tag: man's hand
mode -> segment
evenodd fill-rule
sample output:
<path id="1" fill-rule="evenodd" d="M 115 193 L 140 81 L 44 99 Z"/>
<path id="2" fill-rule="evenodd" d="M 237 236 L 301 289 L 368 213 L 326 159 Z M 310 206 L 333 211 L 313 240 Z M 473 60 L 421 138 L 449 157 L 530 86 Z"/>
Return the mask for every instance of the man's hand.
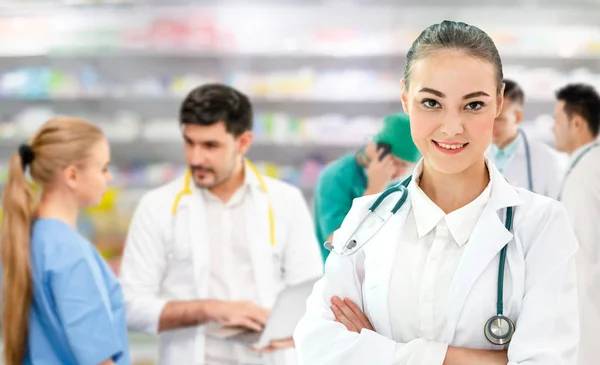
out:
<path id="1" fill-rule="evenodd" d="M 278 350 L 293 348 L 295 347 L 295 344 L 293 338 L 287 338 L 289 339 L 274 340 L 270 342 L 269 346 L 265 348 L 257 350 L 262 353 L 269 353 Z"/>
<path id="2" fill-rule="evenodd" d="M 269 310 L 261 307 L 251 302 L 221 301 L 211 300 L 207 302 L 207 313 L 211 321 L 217 322 L 221 325 L 227 327 L 242 327 L 261 332 L 269 316 Z"/>
<path id="3" fill-rule="evenodd" d="M 383 191 L 392 180 L 396 172 L 396 169 L 394 165 L 393 155 L 389 154 L 387 155 L 380 161 L 380 157 L 383 153 L 383 149 L 377 153 L 377 155 L 369 164 L 367 171 L 367 177 L 368 185 L 364 195 L 378 194 Z"/>
<path id="4" fill-rule="evenodd" d="M 331 308 L 336 318 L 336 322 L 342 323 L 349 331 L 360 333 L 363 328 L 374 330 L 370 322 L 366 316 L 357 305 L 347 298 L 343 300 L 336 296 L 331 298 L 332 304 Z"/>

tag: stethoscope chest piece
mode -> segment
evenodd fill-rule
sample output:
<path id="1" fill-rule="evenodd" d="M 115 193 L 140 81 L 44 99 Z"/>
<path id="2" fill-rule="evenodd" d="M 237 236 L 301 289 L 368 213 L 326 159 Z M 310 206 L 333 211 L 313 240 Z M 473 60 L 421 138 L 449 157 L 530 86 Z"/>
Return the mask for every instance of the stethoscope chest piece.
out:
<path id="1" fill-rule="evenodd" d="M 515 327 L 513 322 L 507 317 L 503 315 L 496 315 L 488 320 L 485 326 L 485 335 L 488 340 L 493 344 L 498 345 L 504 345 L 510 342 L 515 331 Z"/>

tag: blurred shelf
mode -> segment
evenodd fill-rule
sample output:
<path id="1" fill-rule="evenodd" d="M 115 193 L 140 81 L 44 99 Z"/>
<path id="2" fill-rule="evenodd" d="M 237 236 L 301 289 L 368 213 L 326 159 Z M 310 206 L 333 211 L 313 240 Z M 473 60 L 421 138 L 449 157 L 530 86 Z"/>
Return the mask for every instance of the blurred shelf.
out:
<path id="1" fill-rule="evenodd" d="M 94 111 L 101 115 L 110 115 L 119 110 L 128 110 L 136 112 L 144 119 L 150 119 L 158 117 L 176 118 L 179 112 L 179 106 L 184 97 L 143 97 L 139 96 L 117 97 L 89 97 L 83 96 L 75 98 L 0 98 L 0 115 L 9 116 L 31 106 L 52 106 L 61 114 L 77 114 Z M 382 117 L 389 114 L 403 112 L 399 91 L 398 98 L 384 98 L 378 99 L 360 98 L 329 98 L 271 97 L 250 97 L 256 113 L 284 112 L 293 116 L 309 117 L 331 114 L 340 114 L 348 117 L 371 116 Z M 542 114 L 553 114 L 555 101 L 550 99 L 538 99 L 528 98 L 525 108 L 525 119 L 533 119 Z"/>
<path id="2" fill-rule="evenodd" d="M 325 162 L 338 158 L 345 154 L 356 150 L 361 144 L 343 144 L 307 143 L 296 144 L 292 143 L 272 143 L 259 141 L 253 144 L 247 155 L 251 159 L 257 161 L 269 161 L 279 164 L 299 164 L 308 158 L 313 157 L 317 159 L 321 159 Z M 111 159 L 114 166 L 122 167 L 152 163 L 166 163 L 185 164 L 183 141 L 153 141 L 140 139 L 126 142 L 116 141 L 111 141 Z M 18 148 L 19 142 L 12 140 L 0 140 L 0 161 L 6 161 Z"/>
<path id="3" fill-rule="evenodd" d="M 347 51 L 331 49 L 320 51 L 312 51 L 304 52 L 295 50 L 275 49 L 267 51 L 223 51 L 201 50 L 174 48 L 138 49 L 120 49 L 112 47 L 102 47 L 102 48 L 82 50 L 46 50 L 18 52 L 0 51 L 0 60 L 9 59 L 34 59 L 38 58 L 43 60 L 78 59 L 101 59 L 121 61 L 125 58 L 146 59 L 164 58 L 168 59 L 177 58 L 187 58 L 226 61 L 235 61 L 254 62 L 274 60 L 289 60 L 312 61 L 322 59 L 359 60 L 367 59 L 371 61 L 375 59 L 383 59 L 387 61 L 400 60 L 405 61 L 408 50 L 377 51 L 373 52 L 359 50 Z M 593 61 L 600 64 L 600 52 L 566 54 L 538 51 L 540 52 L 523 53 L 499 50 L 504 61 L 520 61 L 527 60 L 535 63 L 553 61 Z"/>
<path id="4" fill-rule="evenodd" d="M 329 51 L 320 53 L 279 52 L 275 50 L 271 53 L 221 53 L 196 51 L 164 50 L 132 51 L 118 51 L 106 50 L 94 52 L 56 53 L 21 55 L 8 55 L 0 53 L 0 71 L 13 68 L 54 66 L 63 69 L 76 69 L 91 65 L 95 67 L 104 75 L 118 75 L 118 77 L 131 78 L 137 75 L 160 75 L 171 70 L 176 70 L 180 73 L 196 73 L 200 70 L 207 74 L 225 74 L 242 71 L 254 72 L 285 71 L 292 71 L 307 67 L 316 70 L 331 70 L 358 69 L 391 73 L 401 77 L 406 61 L 406 52 L 384 53 L 371 53 L 367 52 L 358 54 Z M 534 68 L 551 68 L 563 71 L 579 69 L 588 69 L 596 72 L 600 71 L 600 54 L 565 56 L 567 55 L 513 54 L 500 52 L 505 70 L 515 66 Z"/>

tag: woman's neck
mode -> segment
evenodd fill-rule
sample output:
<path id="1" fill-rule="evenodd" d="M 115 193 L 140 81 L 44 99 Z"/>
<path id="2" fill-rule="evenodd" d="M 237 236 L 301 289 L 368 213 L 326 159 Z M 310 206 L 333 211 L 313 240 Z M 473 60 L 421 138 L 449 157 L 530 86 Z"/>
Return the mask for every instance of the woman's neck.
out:
<path id="1" fill-rule="evenodd" d="M 480 195 L 489 183 L 490 179 L 488 170 L 484 158 L 481 161 L 469 167 L 464 171 L 458 174 L 445 174 L 439 171 L 436 171 L 428 165 L 426 160 L 424 160 L 423 172 L 420 178 L 419 186 L 428 197 L 447 214 L 460 208 L 468 204 Z"/>
<path id="2" fill-rule="evenodd" d="M 35 215 L 40 218 L 50 218 L 59 220 L 75 228 L 77 225 L 77 219 L 79 208 L 73 197 L 66 196 L 56 191 L 43 191 L 40 202 Z"/>

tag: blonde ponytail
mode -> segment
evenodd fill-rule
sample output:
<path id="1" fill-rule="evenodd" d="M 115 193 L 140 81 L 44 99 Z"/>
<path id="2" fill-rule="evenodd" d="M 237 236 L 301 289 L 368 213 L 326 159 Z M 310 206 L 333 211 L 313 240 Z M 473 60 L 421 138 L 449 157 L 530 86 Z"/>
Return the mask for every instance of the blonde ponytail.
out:
<path id="1" fill-rule="evenodd" d="M 8 179 L 3 192 L 2 199 L 3 215 L 0 242 L 1 246 L 2 278 L 2 296 L 3 300 L 2 313 L 2 328 L 4 347 L 4 361 L 6 365 L 22 365 L 28 340 L 29 310 L 32 298 L 32 287 L 30 253 L 30 234 L 33 211 L 33 193 L 29 184 L 26 179 L 23 167 L 23 160 L 17 151 L 10 159 Z"/>

